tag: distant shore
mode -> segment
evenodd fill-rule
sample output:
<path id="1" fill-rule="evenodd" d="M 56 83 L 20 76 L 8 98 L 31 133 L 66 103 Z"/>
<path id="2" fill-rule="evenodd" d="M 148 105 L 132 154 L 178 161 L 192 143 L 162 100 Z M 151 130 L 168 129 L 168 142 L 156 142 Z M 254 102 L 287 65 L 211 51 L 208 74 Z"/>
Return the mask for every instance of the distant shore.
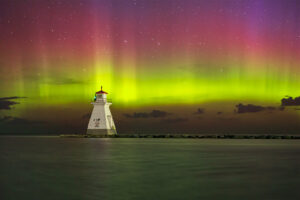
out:
<path id="1" fill-rule="evenodd" d="M 63 138 L 178 138 L 199 139 L 210 139 L 208 138 L 217 139 L 300 139 L 300 135 L 233 135 L 229 134 L 219 135 L 207 135 L 187 134 L 127 134 L 107 135 L 98 135 L 78 134 L 61 134 L 60 137 Z"/>

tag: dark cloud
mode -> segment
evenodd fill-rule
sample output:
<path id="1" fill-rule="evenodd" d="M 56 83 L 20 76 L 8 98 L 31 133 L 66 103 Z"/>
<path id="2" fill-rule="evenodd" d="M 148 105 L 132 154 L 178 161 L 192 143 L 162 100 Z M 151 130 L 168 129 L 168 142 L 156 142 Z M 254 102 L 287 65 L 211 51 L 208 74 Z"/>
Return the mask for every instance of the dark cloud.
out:
<path id="1" fill-rule="evenodd" d="M 9 116 L 5 116 L 1 118 L 0 119 L 0 123 L 4 123 L 10 120 L 12 118 Z"/>
<path id="2" fill-rule="evenodd" d="M 149 113 L 145 112 L 136 112 L 132 114 L 124 114 L 125 117 L 130 118 L 156 118 L 165 117 L 170 114 L 164 111 L 157 110 L 153 110 Z"/>
<path id="3" fill-rule="evenodd" d="M 2 101 L 1 99 L 0 104 L 0 110 L 10 110 L 12 105 L 19 104 L 17 102 L 11 101 Z"/>
<path id="4" fill-rule="evenodd" d="M 12 97 L 4 97 L 0 98 L 0 110 L 11 110 L 11 106 L 12 106 L 16 104 L 20 104 L 17 102 L 13 101 L 11 101 L 16 99 L 27 98 L 25 97 L 21 97 L 16 96 Z"/>
<path id="5" fill-rule="evenodd" d="M 280 106 L 279 109 L 280 111 L 284 111 L 285 109 L 285 107 L 284 106 Z"/>
<path id="6" fill-rule="evenodd" d="M 9 116 L 5 116 L 1 118 L 0 119 L 0 123 L 3 124 L 20 125 L 27 125 L 38 124 L 42 124 L 46 122 L 40 121 L 34 121 L 23 118 Z"/>
<path id="7" fill-rule="evenodd" d="M 81 80 L 77 80 L 72 78 L 59 77 L 54 78 L 50 79 L 52 80 L 46 81 L 46 83 L 51 84 L 59 85 L 72 84 L 81 84 L 85 82 Z"/>
<path id="8" fill-rule="evenodd" d="M 295 97 L 293 100 L 293 97 L 289 97 L 281 99 L 281 105 L 284 106 L 300 106 L 300 95 L 299 97 Z"/>
<path id="9" fill-rule="evenodd" d="M 198 107 L 197 112 L 193 113 L 196 114 L 203 114 L 205 110 L 203 108 L 199 108 Z"/>
<path id="10" fill-rule="evenodd" d="M 37 121 L 19 117 L 7 116 L 3 116 L 5 117 L 0 117 L 0 135 L 6 135 L 15 134 L 20 135 L 18 134 L 24 135 L 22 134 L 34 135 L 36 134 L 39 135 L 51 134 L 56 133 L 57 135 L 62 128 L 59 129 L 55 128 L 56 124 L 49 124 L 48 122 L 42 121 Z"/>
<path id="11" fill-rule="evenodd" d="M 161 122 L 168 123 L 178 123 L 188 121 L 188 118 L 168 118 L 170 119 L 166 119 Z"/>
<path id="12" fill-rule="evenodd" d="M 0 98 L 0 101 L 4 100 L 8 100 L 19 99 L 28 98 L 26 97 L 12 96 L 14 97 L 4 97 Z"/>
<path id="13" fill-rule="evenodd" d="M 259 112 L 267 110 L 273 110 L 277 109 L 275 107 L 271 107 L 271 106 L 266 107 L 250 104 L 247 105 L 239 104 L 235 106 L 237 107 L 237 113 L 248 113 Z"/>

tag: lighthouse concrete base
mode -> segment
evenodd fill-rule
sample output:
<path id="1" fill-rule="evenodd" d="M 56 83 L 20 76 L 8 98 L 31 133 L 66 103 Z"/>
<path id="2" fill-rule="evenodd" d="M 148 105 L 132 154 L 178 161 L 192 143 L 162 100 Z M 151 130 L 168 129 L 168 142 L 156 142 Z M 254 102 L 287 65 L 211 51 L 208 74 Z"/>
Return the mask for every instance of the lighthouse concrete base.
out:
<path id="1" fill-rule="evenodd" d="M 87 134 L 92 135 L 116 135 L 117 133 L 115 129 L 87 129 Z"/>

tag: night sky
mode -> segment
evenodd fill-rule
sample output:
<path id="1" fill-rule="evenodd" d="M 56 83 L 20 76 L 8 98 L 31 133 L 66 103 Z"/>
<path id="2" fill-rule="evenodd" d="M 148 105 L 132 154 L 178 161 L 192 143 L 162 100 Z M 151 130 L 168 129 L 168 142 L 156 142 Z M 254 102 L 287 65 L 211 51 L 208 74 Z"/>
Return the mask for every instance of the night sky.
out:
<path id="1" fill-rule="evenodd" d="M 92 108 L 91 102 L 95 93 L 102 86 L 112 100 L 112 112 L 118 132 L 145 131 L 197 132 L 206 133 L 292 133 L 300 131 L 300 101 L 290 105 L 281 106 L 281 98 L 300 97 L 300 2 L 295 0 L 73 0 L 0 0 L 0 134 L 42 134 L 81 133 L 85 131 Z"/>

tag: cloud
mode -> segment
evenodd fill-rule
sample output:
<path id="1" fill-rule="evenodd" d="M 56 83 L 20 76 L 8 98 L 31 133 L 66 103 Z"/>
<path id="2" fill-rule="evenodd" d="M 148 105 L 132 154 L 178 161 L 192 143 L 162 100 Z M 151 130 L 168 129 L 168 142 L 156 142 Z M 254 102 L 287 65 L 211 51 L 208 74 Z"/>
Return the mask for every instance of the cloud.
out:
<path id="1" fill-rule="evenodd" d="M 149 113 L 143 112 L 136 112 L 132 114 L 124 114 L 125 117 L 130 118 L 156 118 L 165 117 L 170 114 L 164 111 L 157 110 L 153 110 Z"/>
<path id="2" fill-rule="evenodd" d="M 284 106 L 280 106 L 279 109 L 280 111 L 284 111 L 285 109 L 285 107 Z"/>
<path id="3" fill-rule="evenodd" d="M 40 121 L 34 121 L 23 118 L 9 116 L 5 116 L 1 118 L 0 119 L 0 123 L 3 124 L 20 125 L 27 125 L 38 124 L 42 124 L 46 122 Z"/>
<path id="4" fill-rule="evenodd" d="M 85 81 L 77 80 L 72 78 L 60 77 L 56 77 L 51 79 L 45 82 L 48 84 L 61 85 L 70 84 L 83 84 L 84 82 Z"/>
<path id="5" fill-rule="evenodd" d="M 193 113 L 196 114 L 203 114 L 205 110 L 202 108 L 198 108 L 197 112 Z"/>
<path id="6" fill-rule="evenodd" d="M 251 104 L 245 105 L 244 105 L 240 103 L 241 104 L 236 105 L 237 109 L 237 111 L 236 112 L 240 114 L 243 113 L 248 113 L 259 112 L 267 110 L 274 110 L 277 108 L 269 106 L 267 107 L 260 106 Z"/>
<path id="7" fill-rule="evenodd" d="M 56 129 L 54 124 L 48 124 L 48 122 L 31 120 L 25 118 L 9 116 L 3 116 L 5 117 L 0 117 L 0 135 L 15 134 L 31 134 L 29 135 L 36 134 L 51 134 L 55 132 L 58 133 L 58 128 Z M 59 129 L 59 130 L 63 130 L 61 129 L 63 128 Z"/>
<path id="8" fill-rule="evenodd" d="M 293 97 L 290 97 L 281 99 L 281 105 L 284 106 L 300 106 L 300 95 L 299 97 L 295 97 L 293 100 Z"/>
<path id="9" fill-rule="evenodd" d="M 26 97 L 12 96 L 14 97 L 4 97 L 0 98 L 0 101 L 5 100 L 19 99 L 28 98 Z"/>
<path id="10" fill-rule="evenodd" d="M 163 120 L 163 122 L 168 123 L 178 123 L 188 121 L 188 118 L 171 118 Z"/>
<path id="11" fill-rule="evenodd" d="M 9 116 L 5 116 L 1 118 L 0 119 L 0 123 L 6 122 L 10 120 L 12 118 Z"/>
<path id="12" fill-rule="evenodd" d="M 15 105 L 16 104 L 20 104 L 17 102 L 11 100 L 13 100 L 23 98 L 27 98 L 25 97 L 21 97 L 16 96 L 12 97 L 4 97 L 0 98 L 0 110 L 11 110 L 11 106 Z"/>

